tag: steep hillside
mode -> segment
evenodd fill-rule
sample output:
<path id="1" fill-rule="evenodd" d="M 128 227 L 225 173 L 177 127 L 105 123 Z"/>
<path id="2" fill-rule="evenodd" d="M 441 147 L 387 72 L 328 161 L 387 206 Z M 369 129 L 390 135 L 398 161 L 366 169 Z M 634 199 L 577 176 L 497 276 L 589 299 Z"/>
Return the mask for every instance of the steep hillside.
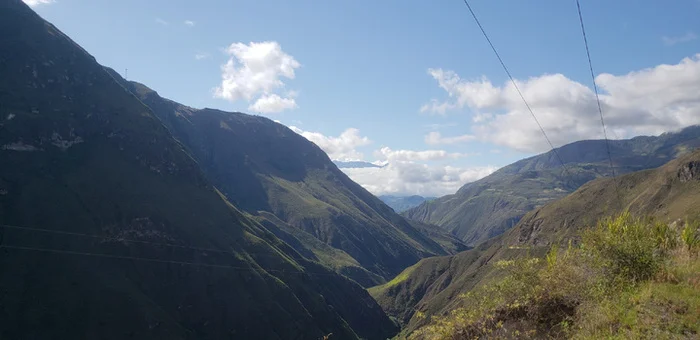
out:
<path id="1" fill-rule="evenodd" d="M 264 216 L 264 212 L 270 213 L 289 226 L 300 229 L 327 244 L 348 254 L 365 269 L 385 279 L 390 278 L 423 257 L 448 254 L 447 250 L 345 175 L 319 147 L 282 125 L 266 118 L 211 109 L 194 109 L 161 97 L 154 91 L 141 84 L 122 82 L 156 113 L 175 136 L 190 152 L 216 187 L 234 204 L 252 214 Z M 371 277 L 355 268 L 344 270 L 341 265 L 340 270 L 363 284 L 372 285 Z"/>
<path id="2" fill-rule="evenodd" d="M 394 334 L 396 328 L 361 286 L 306 258 L 239 211 L 214 188 L 194 160 L 147 107 L 111 77 L 89 54 L 50 24 L 41 19 L 20 0 L 4 0 L 0 2 L 0 165 L 0 317 L 0 339 L 154 339 L 230 338 L 315 339 L 329 333 L 344 339 L 366 338 L 383 339 Z"/>
<path id="3" fill-rule="evenodd" d="M 455 194 L 442 197 L 406 211 L 402 215 L 414 220 L 437 225 L 452 233 L 470 245 L 474 245 L 491 237 L 501 234 L 516 224 L 526 213 L 547 203 L 565 196 L 592 179 L 611 175 L 604 141 L 600 140 L 574 142 L 557 149 L 569 172 L 564 171 L 554 153 L 550 152 L 513 163 L 478 181 L 467 184 L 458 190 Z M 693 148 L 700 146 L 700 126 L 694 126 L 675 133 L 668 133 L 654 137 L 637 137 L 627 140 L 611 141 L 611 152 L 617 175 L 660 166 Z"/>
<path id="4" fill-rule="evenodd" d="M 389 206 L 397 212 L 402 212 L 419 205 L 427 201 L 433 200 L 437 197 L 425 197 L 417 195 L 407 196 L 403 196 L 383 195 L 378 197 Z"/>
<path id="5" fill-rule="evenodd" d="M 602 217 L 614 215 L 626 210 L 633 214 L 654 216 L 665 222 L 673 222 L 680 218 L 696 219 L 700 217 L 700 151 L 695 151 L 656 169 L 645 170 L 623 175 L 614 180 L 610 178 L 599 179 L 589 182 L 570 195 L 526 214 L 515 227 L 473 249 L 451 256 L 424 259 L 401 274 L 387 284 L 369 289 L 372 294 L 389 313 L 405 325 L 404 332 L 410 332 L 429 321 L 429 316 L 440 314 L 457 306 L 460 301 L 457 297 L 499 274 L 492 265 L 498 260 L 543 255 L 553 243 L 566 244 L 570 238 L 575 241 L 581 229 L 595 224 Z M 415 310 L 421 311 L 420 316 L 416 315 Z"/>
<path id="6" fill-rule="evenodd" d="M 431 317 L 429 324 L 408 335 L 409 339 L 445 340 L 487 338 L 512 339 L 516 338 L 545 339 L 697 339 L 700 332 L 700 221 L 690 218 L 671 224 L 660 220 L 625 212 L 604 218 L 578 233 L 578 241 L 563 247 L 551 247 L 544 257 L 524 255 L 518 258 L 497 261 L 494 269 L 501 274 L 458 297 L 459 305 L 446 314 Z"/>

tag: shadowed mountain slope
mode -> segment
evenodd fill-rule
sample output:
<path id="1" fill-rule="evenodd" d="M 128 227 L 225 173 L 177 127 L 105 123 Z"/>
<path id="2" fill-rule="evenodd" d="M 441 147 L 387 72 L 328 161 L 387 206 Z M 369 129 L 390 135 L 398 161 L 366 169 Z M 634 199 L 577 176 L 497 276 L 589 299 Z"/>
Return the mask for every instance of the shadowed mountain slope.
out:
<path id="1" fill-rule="evenodd" d="M 154 91 L 141 84 L 121 80 L 124 85 L 149 106 L 183 145 L 189 150 L 212 182 L 232 202 L 246 211 L 265 218 L 265 213 L 273 214 L 277 222 L 296 228 L 349 255 L 363 268 L 372 273 L 367 273 L 356 267 L 345 270 L 342 264 L 327 263 L 365 285 L 377 284 L 376 277 L 390 278 L 423 257 L 450 254 L 449 249 L 465 249 L 460 241 L 445 235 L 436 239 L 449 241 L 444 247 L 396 213 L 380 200 L 345 175 L 319 147 L 283 125 L 262 117 L 209 109 L 194 109 L 161 97 Z M 436 227 L 430 234 L 445 234 Z M 117 74 L 110 70 L 117 79 Z"/>
<path id="2" fill-rule="evenodd" d="M 196 162 L 154 114 L 110 75 L 95 59 L 48 22 L 44 21 L 19 0 L 1 0 L 0 5 L 0 183 L 0 321 L 0 338 L 133 339 L 252 338 L 279 339 L 315 339 L 329 333 L 344 339 L 368 338 L 381 340 L 395 333 L 396 328 L 361 286 L 308 259 L 233 206 L 212 186 Z"/>

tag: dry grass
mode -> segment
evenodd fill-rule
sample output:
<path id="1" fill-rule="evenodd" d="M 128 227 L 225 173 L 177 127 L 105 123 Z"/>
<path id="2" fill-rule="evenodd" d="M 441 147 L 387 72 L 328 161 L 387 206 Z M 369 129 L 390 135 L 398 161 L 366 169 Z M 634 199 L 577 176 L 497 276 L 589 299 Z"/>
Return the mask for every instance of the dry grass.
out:
<path id="1" fill-rule="evenodd" d="M 626 212 L 618 217 L 601 221 L 597 226 L 583 232 L 581 245 L 564 249 L 553 248 L 544 258 L 530 258 L 498 262 L 497 266 L 509 273 L 502 280 L 481 287 L 462 296 L 463 306 L 442 317 L 434 317 L 430 325 L 422 328 L 409 337 L 415 339 L 550 338 L 569 338 L 586 339 L 619 338 L 691 339 L 700 336 L 700 260 L 698 256 L 698 244 L 691 240 L 699 235 L 695 224 L 671 226 L 649 219 L 635 218 Z"/>

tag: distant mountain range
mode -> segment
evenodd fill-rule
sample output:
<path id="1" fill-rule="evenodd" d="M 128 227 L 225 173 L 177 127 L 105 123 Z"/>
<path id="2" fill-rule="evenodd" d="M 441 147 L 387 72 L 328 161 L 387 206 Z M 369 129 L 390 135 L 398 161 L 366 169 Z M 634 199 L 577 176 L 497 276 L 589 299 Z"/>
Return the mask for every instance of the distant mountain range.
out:
<path id="1" fill-rule="evenodd" d="M 691 221 L 700 219 L 700 150 L 679 157 L 658 168 L 625 174 L 614 180 L 610 178 L 599 178 L 584 185 L 570 195 L 529 212 L 510 230 L 481 244 L 475 248 L 452 256 L 425 259 L 408 268 L 389 283 L 370 289 L 371 294 L 377 299 L 385 310 L 403 324 L 403 336 L 430 322 L 430 316 L 443 314 L 459 305 L 459 296 L 498 277 L 498 269 L 494 264 L 499 261 L 530 256 L 543 256 L 554 243 L 566 248 L 568 241 L 576 237 L 581 229 L 592 226 L 603 217 L 614 215 L 626 210 L 636 216 L 651 216 L 668 223 L 687 218 Z M 662 138 L 678 138 L 680 134 L 666 134 Z"/>
<path id="2" fill-rule="evenodd" d="M 97 63 L 94 57 L 19 0 L 1 0 L 0 5 L 0 251 L 0 339 L 65 339 L 320 339 L 332 333 L 331 339 L 388 339 L 398 334 L 397 320 L 410 332 L 454 306 L 457 297 L 494 275 L 493 261 L 543 253 L 551 243 L 568 241 L 576 231 L 605 214 L 627 210 L 667 220 L 698 214 L 700 153 L 690 151 L 700 145 L 700 126 L 674 133 L 611 142 L 612 156 L 619 178 L 612 182 L 604 141 L 582 141 L 559 148 L 566 171 L 551 152 L 516 162 L 477 182 L 465 185 L 456 194 L 438 198 L 388 196 L 376 197 L 345 175 L 339 168 L 381 168 L 365 161 L 333 162 L 319 147 L 281 124 L 262 117 L 207 108 L 197 109 L 164 98 L 144 84 L 126 81 L 116 72 Z"/>
<path id="3" fill-rule="evenodd" d="M 454 194 L 445 196 L 422 204 L 401 214 L 413 220 L 440 226 L 472 246 L 501 234 L 515 225 L 528 212 L 567 195 L 591 180 L 612 175 L 604 140 L 587 140 L 572 143 L 558 148 L 557 152 L 564 162 L 566 169 L 562 167 L 559 160 L 552 151 L 513 163 L 480 180 L 465 185 Z M 700 126 L 692 126 L 677 132 L 663 134 L 659 136 L 643 136 L 625 140 L 610 140 L 610 150 L 616 173 L 621 174 L 657 167 L 687 152 L 700 145 Z"/>
<path id="4" fill-rule="evenodd" d="M 402 212 L 411 208 L 418 206 L 424 202 L 429 201 L 435 199 L 435 197 L 425 197 L 417 195 L 405 196 L 384 195 L 380 195 L 379 198 L 385 203 L 397 212 Z"/>
<path id="5" fill-rule="evenodd" d="M 377 165 L 373 163 L 362 161 L 342 161 L 334 160 L 333 162 L 335 163 L 338 168 L 381 168 L 384 166 Z"/>

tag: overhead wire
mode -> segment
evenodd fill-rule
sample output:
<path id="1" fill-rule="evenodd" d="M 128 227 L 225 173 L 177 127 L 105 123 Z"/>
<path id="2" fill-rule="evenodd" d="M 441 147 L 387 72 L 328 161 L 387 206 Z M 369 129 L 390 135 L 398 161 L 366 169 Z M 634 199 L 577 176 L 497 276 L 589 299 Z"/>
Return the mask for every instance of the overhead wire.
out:
<path id="1" fill-rule="evenodd" d="M 579 0 L 576 0 L 578 15 L 583 39 L 585 47 L 588 64 L 593 86 L 599 114 L 604 136 L 607 154 L 614 184 L 620 205 L 622 205 L 622 201 L 619 189 L 619 185 L 616 179 L 616 174 L 613 160 L 611 154 L 610 143 L 607 134 L 603 112 L 600 100 L 599 92 L 596 81 L 588 41 L 581 8 Z"/>
<path id="2" fill-rule="evenodd" d="M 468 9 L 479 28 L 498 60 L 500 64 L 509 78 L 514 88 L 524 103 L 527 109 L 533 118 L 554 154 L 561 164 L 565 173 L 571 177 L 571 175 L 563 160 L 557 151 L 535 114 L 531 107 L 525 98 L 518 85 L 489 37 L 475 13 L 471 6 L 467 0 L 462 0 Z"/>
<path id="3" fill-rule="evenodd" d="M 72 232 L 52 230 L 39 228 L 22 227 L 10 225 L 0 224 L 0 249 L 6 249 L 32 251 L 73 255 L 105 258 L 148 262 L 157 263 L 195 266 L 226 269 L 241 271 L 258 272 L 262 271 L 269 272 L 292 274 L 303 274 L 319 276 L 335 276 L 340 274 L 334 273 L 320 273 L 292 270 L 284 270 L 261 268 L 259 271 L 253 268 L 229 265 L 182 261 L 166 259 L 141 257 L 77 251 L 68 250 L 12 245 L 5 243 L 5 228 L 31 231 L 52 233 L 75 237 L 90 237 L 94 238 L 116 240 L 152 245 L 172 247 L 204 251 L 235 254 L 235 252 L 206 248 L 184 246 L 165 243 L 143 241 L 78 233 Z"/>
<path id="4" fill-rule="evenodd" d="M 155 242 L 131 239 L 115 236 L 106 236 L 82 233 L 47 229 L 30 227 L 26 227 L 3 224 L 0 224 L 0 226 L 10 229 L 22 230 L 49 233 L 67 236 L 74 236 L 99 239 L 132 243 L 137 243 L 151 245 L 187 249 L 201 251 L 222 253 L 237 254 L 236 252 L 211 248 L 195 247 L 169 243 Z"/>

